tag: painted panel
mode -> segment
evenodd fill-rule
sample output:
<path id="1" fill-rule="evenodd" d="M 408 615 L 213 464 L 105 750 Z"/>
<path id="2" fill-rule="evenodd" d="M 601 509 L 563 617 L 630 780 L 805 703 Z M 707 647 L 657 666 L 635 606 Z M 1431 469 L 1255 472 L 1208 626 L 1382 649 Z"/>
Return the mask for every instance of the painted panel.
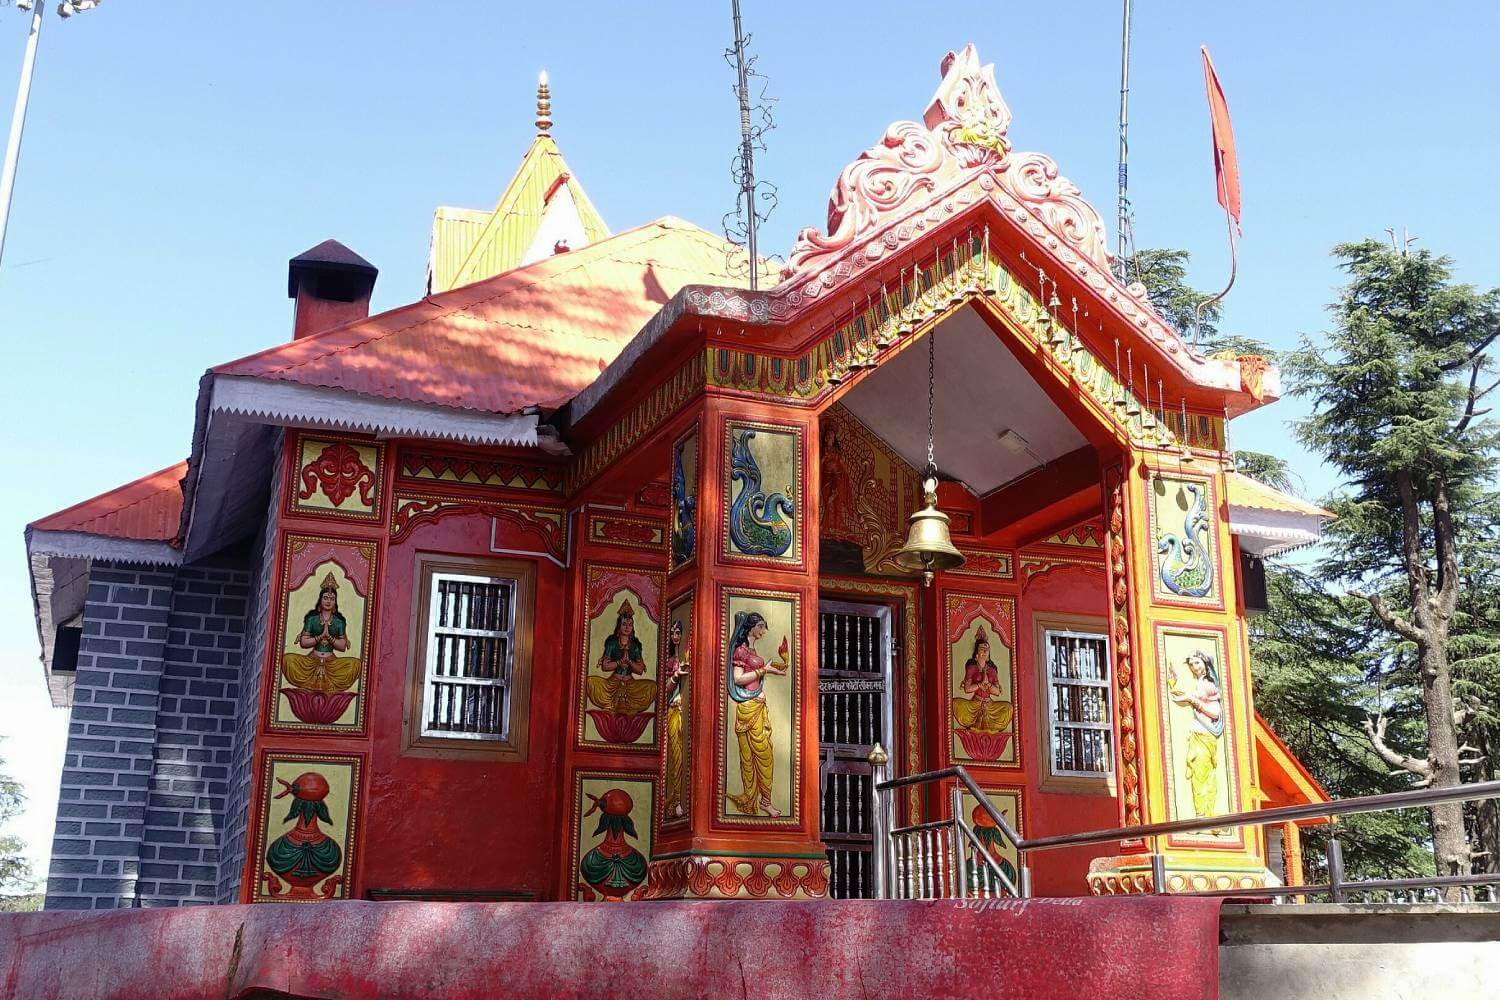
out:
<path id="1" fill-rule="evenodd" d="M 802 560 L 801 521 L 801 473 L 802 433 L 800 428 L 731 421 L 726 426 L 724 496 L 728 498 L 725 514 L 723 553 L 728 558 L 754 562 L 800 565 Z"/>
<path id="2" fill-rule="evenodd" d="M 667 528 L 663 522 L 654 519 L 590 512 L 587 521 L 587 537 L 590 542 L 597 544 L 641 549 L 658 552 L 665 547 L 667 539 Z"/>
<path id="3" fill-rule="evenodd" d="M 1219 577 L 1217 507 L 1211 482 L 1201 479 L 1156 474 L 1151 477 L 1148 488 L 1153 570 L 1151 577 L 1153 599 L 1163 603 L 1222 608 Z"/>
<path id="4" fill-rule="evenodd" d="M 948 668 L 948 721 L 952 760 L 1014 767 L 1020 763 L 1015 706 L 1016 682 L 1016 641 L 1015 604 L 1012 598 L 950 593 L 945 596 L 944 639 Z"/>
<path id="5" fill-rule="evenodd" d="M 261 770 L 261 815 L 258 822 L 255 855 L 257 866 L 251 898 L 254 902 L 314 902 L 326 899 L 350 898 L 359 802 L 360 757 L 349 755 L 306 756 L 284 753 L 266 753 Z"/>
<path id="6" fill-rule="evenodd" d="M 669 569 L 674 570 L 691 562 L 696 555 L 697 541 L 697 511 L 699 476 L 699 439 L 695 427 L 676 442 L 673 449 L 671 493 L 671 545 Z"/>
<path id="7" fill-rule="evenodd" d="M 335 440 L 298 434 L 295 451 L 297 466 L 295 480 L 290 486 L 290 508 L 292 513 L 339 517 L 352 520 L 377 521 L 381 519 L 380 494 L 383 466 L 384 446 L 373 442 Z"/>
<path id="8" fill-rule="evenodd" d="M 628 568 L 590 565 L 586 576 L 585 589 L 578 735 L 581 745 L 625 747 L 648 751 L 654 748 L 660 636 L 662 574 Z"/>
<path id="9" fill-rule="evenodd" d="M 650 778 L 619 772 L 575 772 L 574 783 L 572 838 L 573 844 L 574 899 L 585 902 L 618 901 L 632 893 L 645 881 L 651 850 L 651 822 L 654 805 L 654 783 Z"/>
<path id="10" fill-rule="evenodd" d="M 693 634 L 693 596 L 690 591 L 674 602 L 667 613 L 667 634 L 663 662 L 664 710 L 664 757 L 662 781 L 662 826 L 674 826 L 687 822 L 690 810 L 692 709 L 690 667 L 689 661 Z"/>
<path id="11" fill-rule="evenodd" d="M 1236 755 L 1238 733 L 1232 709 L 1233 701 L 1225 660 L 1225 640 L 1223 631 L 1159 625 L 1156 631 L 1159 693 L 1170 820 L 1209 817 L 1236 811 L 1240 808 Z M 1234 829 L 1173 837 L 1173 843 L 1239 844 L 1241 835 Z"/>
<path id="12" fill-rule="evenodd" d="M 1017 848 L 1003 833 L 990 814 L 968 790 L 961 792 L 963 816 L 991 859 L 1010 881 L 1011 886 L 1019 886 L 1019 862 Z M 998 788 L 981 786 L 990 802 L 1019 836 L 1027 836 L 1023 825 L 1022 788 Z M 998 889 L 991 874 L 976 865 L 969 873 L 971 892 L 986 888 L 993 893 Z"/>
<path id="13" fill-rule="evenodd" d="M 920 504 L 920 475 L 847 410 L 836 404 L 820 417 L 819 538 L 859 544 L 867 573 L 897 572 L 892 559 L 905 541 L 909 516 Z"/>
<path id="14" fill-rule="evenodd" d="M 460 484 L 531 491 L 562 495 L 562 472 L 554 467 L 411 447 L 401 449 L 398 477 L 425 483 Z"/>
<path id="15" fill-rule="evenodd" d="M 311 536 L 287 535 L 284 548 L 282 593 L 268 726 L 271 730 L 322 731 L 344 733 L 362 732 L 364 725 L 364 697 L 370 660 L 377 551 L 377 544 Z"/>
<path id="16" fill-rule="evenodd" d="M 723 591 L 722 696 L 725 712 L 719 747 L 720 818 L 732 822 L 752 822 L 762 825 L 796 825 L 800 727 L 797 691 L 800 680 L 800 599 L 792 594 L 727 588 Z"/>

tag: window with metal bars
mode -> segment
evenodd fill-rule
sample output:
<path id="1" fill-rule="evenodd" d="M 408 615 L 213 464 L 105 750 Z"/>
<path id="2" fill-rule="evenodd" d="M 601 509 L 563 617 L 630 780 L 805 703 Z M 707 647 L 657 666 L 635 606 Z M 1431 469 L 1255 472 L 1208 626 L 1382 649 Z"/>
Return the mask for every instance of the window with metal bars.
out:
<path id="1" fill-rule="evenodd" d="M 473 739 L 504 739 L 508 733 L 509 712 L 507 695 L 512 667 L 514 580 L 436 572 L 431 576 L 425 689 L 422 716 L 422 735 Z"/>
<path id="2" fill-rule="evenodd" d="M 1113 775 L 1114 763 L 1110 669 L 1106 636 L 1101 634 L 1048 628 L 1044 631 L 1044 654 L 1048 696 L 1048 725 L 1051 751 L 1050 770 L 1055 776 L 1106 777 Z"/>
<path id="3" fill-rule="evenodd" d="M 506 561 L 458 561 L 419 557 L 418 581 L 422 596 L 418 626 L 420 631 L 408 717 L 408 747 L 449 748 L 514 757 L 524 756 L 530 647 L 530 617 L 535 568 L 531 563 Z"/>

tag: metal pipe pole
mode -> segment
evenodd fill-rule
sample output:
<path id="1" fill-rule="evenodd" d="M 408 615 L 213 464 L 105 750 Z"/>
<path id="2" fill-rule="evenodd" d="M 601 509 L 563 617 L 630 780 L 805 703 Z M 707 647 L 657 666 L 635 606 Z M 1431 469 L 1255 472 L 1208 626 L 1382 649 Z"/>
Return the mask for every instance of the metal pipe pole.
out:
<path id="1" fill-rule="evenodd" d="M 0 262 L 3 262 L 5 240 L 23 131 L 24 127 L 44 10 L 45 0 L 35 0 L 13 117 L 6 150 L 3 170 L 0 174 Z"/>
<path id="2" fill-rule="evenodd" d="M 1122 281 L 1128 278 L 1126 261 L 1129 250 L 1128 232 L 1130 227 L 1128 193 L 1128 108 L 1130 41 L 1132 13 L 1132 0 L 1123 0 L 1123 11 L 1119 128 L 1117 247 L 1116 261 L 1117 275 Z"/>

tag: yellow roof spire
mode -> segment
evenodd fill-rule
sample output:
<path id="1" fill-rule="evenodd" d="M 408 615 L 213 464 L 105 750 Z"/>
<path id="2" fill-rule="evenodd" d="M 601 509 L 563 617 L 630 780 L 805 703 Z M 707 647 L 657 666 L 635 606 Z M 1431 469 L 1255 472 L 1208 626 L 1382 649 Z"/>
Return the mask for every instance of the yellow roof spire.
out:
<path id="1" fill-rule="evenodd" d="M 537 110 L 536 125 L 539 135 L 548 135 L 552 126 L 550 93 L 547 72 L 543 69 L 540 74 L 537 92 Z"/>

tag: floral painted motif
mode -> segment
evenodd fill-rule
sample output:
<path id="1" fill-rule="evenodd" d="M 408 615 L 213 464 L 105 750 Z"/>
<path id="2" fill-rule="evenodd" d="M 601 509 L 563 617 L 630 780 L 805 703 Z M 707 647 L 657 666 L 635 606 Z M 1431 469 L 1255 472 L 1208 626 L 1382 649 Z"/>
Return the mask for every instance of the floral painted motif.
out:
<path id="1" fill-rule="evenodd" d="M 366 464 L 357 450 L 346 442 L 339 441 L 328 444 L 313 461 L 302 467 L 300 475 L 302 485 L 297 498 L 305 502 L 321 491 L 337 509 L 357 491 L 361 505 L 367 510 L 375 506 L 376 472 Z"/>

